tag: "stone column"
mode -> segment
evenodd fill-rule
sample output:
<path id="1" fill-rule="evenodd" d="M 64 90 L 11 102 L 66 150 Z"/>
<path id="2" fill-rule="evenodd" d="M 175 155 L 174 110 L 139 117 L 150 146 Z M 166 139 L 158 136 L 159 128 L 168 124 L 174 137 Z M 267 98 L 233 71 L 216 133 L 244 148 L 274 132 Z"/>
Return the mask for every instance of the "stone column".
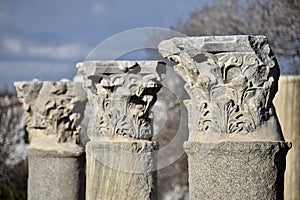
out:
<path id="1" fill-rule="evenodd" d="M 150 109 L 156 100 L 156 94 L 161 88 L 160 82 L 161 78 L 159 71 L 165 67 L 164 63 L 156 61 L 87 61 L 77 65 L 79 71 L 83 76 L 84 80 L 84 84 L 87 89 L 89 101 L 95 112 L 93 118 L 95 119 L 88 134 L 90 139 L 86 147 L 87 161 L 87 186 L 86 188 L 87 200 L 104 199 L 116 199 L 120 200 L 135 199 L 156 199 L 156 160 L 155 151 L 158 150 L 158 144 L 151 140 L 153 133 Z"/>
<path id="2" fill-rule="evenodd" d="M 191 99 L 185 101 L 189 114 L 189 139 L 184 145 L 185 150 L 188 155 L 190 200 L 206 199 L 283 199 L 285 161 L 286 155 L 291 145 L 284 140 L 272 101 L 277 91 L 279 72 L 278 64 L 268 44 L 266 37 L 262 36 L 251 36 L 241 35 L 239 36 L 222 36 L 175 38 L 161 42 L 159 46 L 160 53 L 165 57 L 176 62 L 175 69 L 180 76 L 186 81 L 185 88 Z"/>
<path id="3" fill-rule="evenodd" d="M 83 112 L 87 99 L 81 83 L 63 82 L 15 82 L 14 84 L 17 90 L 19 100 L 23 103 L 23 107 L 25 111 L 25 118 L 30 141 L 28 152 L 29 171 L 28 186 L 28 200 L 46 200 L 50 199 L 63 200 L 67 199 L 74 200 L 84 199 L 85 191 L 85 176 L 84 172 L 85 158 L 84 148 L 78 145 L 79 139 L 80 123 L 83 117 Z"/>
<path id="4" fill-rule="evenodd" d="M 286 200 L 300 200 L 300 161 L 299 157 L 300 153 L 300 100 L 300 76 L 281 76 L 279 80 L 279 91 L 274 100 L 274 102 L 278 115 L 279 120 L 282 127 L 283 133 L 286 139 L 292 141 L 293 147 L 288 155 L 286 160 L 287 164 L 285 178 L 285 192 L 284 196 Z"/>

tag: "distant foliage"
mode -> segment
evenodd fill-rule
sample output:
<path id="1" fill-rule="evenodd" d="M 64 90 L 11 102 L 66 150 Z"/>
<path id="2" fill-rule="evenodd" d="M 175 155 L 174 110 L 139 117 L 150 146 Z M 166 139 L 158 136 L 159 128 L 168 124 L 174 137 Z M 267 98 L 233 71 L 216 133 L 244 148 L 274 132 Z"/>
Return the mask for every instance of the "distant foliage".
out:
<path id="1" fill-rule="evenodd" d="M 23 114 L 22 108 L 15 94 L 12 94 L 7 91 L 0 94 L 0 199 L 16 200 L 27 199 L 27 176 L 28 178 L 27 169 L 27 160 L 25 156 L 26 141 L 24 127 Z"/>
<path id="2" fill-rule="evenodd" d="M 199 10 L 194 11 L 184 23 L 178 24 L 172 28 L 180 31 L 190 36 L 219 35 L 236 35 L 241 34 L 250 35 L 266 35 L 268 38 L 272 48 L 278 58 L 281 65 L 281 74 L 300 74 L 300 4 L 298 0 L 225 0 L 213 0 L 208 3 Z"/>

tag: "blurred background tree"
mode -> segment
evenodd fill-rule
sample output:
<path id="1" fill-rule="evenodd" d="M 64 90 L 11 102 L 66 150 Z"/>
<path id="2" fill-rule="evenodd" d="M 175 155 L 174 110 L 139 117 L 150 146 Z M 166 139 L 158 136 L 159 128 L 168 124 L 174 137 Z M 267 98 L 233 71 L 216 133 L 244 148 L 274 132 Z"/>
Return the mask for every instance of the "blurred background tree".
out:
<path id="1" fill-rule="evenodd" d="M 0 199 L 7 200 L 18 200 L 27 199 L 27 179 L 28 175 L 27 166 L 26 148 L 28 141 L 25 129 L 25 125 L 23 117 L 23 112 L 22 107 L 17 98 L 16 94 L 8 91 L 9 90 L 0 91 Z"/>
<path id="2" fill-rule="evenodd" d="M 300 74 L 300 46 L 299 42 L 300 34 L 300 5 L 299 0 L 225 0 L 212 0 L 199 9 L 190 14 L 189 18 L 184 22 L 179 22 L 171 28 L 180 31 L 190 36 L 219 35 L 237 35 L 239 34 L 266 35 L 273 50 L 279 61 L 282 74 Z"/>

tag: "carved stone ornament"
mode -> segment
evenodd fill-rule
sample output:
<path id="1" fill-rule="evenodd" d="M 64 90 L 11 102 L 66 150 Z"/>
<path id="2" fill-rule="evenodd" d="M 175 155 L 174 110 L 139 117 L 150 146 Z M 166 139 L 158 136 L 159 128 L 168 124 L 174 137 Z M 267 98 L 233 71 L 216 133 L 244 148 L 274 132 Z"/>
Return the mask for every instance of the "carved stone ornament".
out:
<path id="1" fill-rule="evenodd" d="M 80 129 L 80 123 L 83 117 L 83 113 L 87 99 L 85 91 L 82 87 L 82 83 L 66 82 L 52 82 L 48 81 L 46 82 L 15 82 L 14 84 L 18 93 L 19 100 L 23 103 L 23 107 L 25 111 L 25 118 L 30 140 L 34 138 L 45 138 L 42 140 L 54 139 L 56 143 L 70 143 L 77 144 L 79 139 L 78 136 Z"/>
<path id="2" fill-rule="evenodd" d="M 279 68 L 278 64 L 265 36 L 256 36 L 239 35 L 235 36 L 216 36 L 200 37 L 178 38 L 162 41 L 159 45 L 159 50 L 163 57 L 165 57 L 177 63 L 174 67 L 178 74 L 186 81 L 185 88 L 191 99 L 184 101 L 189 112 L 189 118 L 190 140 L 205 140 L 206 137 L 212 134 L 219 134 L 220 138 L 226 140 L 284 140 L 281 131 L 272 101 L 278 89 Z"/>
<path id="3" fill-rule="evenodd" d="M 84 86 L 87 88 L 89 101 L 95 109 L 95 133 L 89 133 L 89 135 L 92 140 L 103 136 L 111 138 L 118 136 L 122 136 L 126 138 L 149 139 L 153 136 L 152 123 L 151 119 L 152 117 L 150 110 L 156 99 L 156 95 L 161 87 L 160 81 L 161 81 L 160 71 L 165 69 L 165 63 L 158 61 L 85 61 L 87 62 L 78 63 L 77 67 L 79 71 L 83 76 L 84 80 Z"/>

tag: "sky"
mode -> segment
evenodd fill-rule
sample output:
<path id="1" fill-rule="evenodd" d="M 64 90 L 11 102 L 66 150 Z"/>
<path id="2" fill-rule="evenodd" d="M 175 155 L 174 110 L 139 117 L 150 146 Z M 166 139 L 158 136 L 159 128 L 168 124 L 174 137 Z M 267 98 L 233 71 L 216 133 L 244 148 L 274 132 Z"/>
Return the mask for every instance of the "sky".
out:
<path id="1" fill-rule="evenodd" d="M 63 78 L 72 79 L 76 74 L 76 63 L 84 60 L 96 46 L 111 38 L 116 35 L 123 38 L 122 32 L 132 33 L 129 31 L 146 27 L 155 27 L 168 28 L 176 24 L 180 20 L 184 21 L 192 11 L 199 9 L 203 3 L 203 0 L 103 0 L 99 1 L 91 0 L 53 0 L 49 1 L 43 0 L 28 0 L 24 1 L 16 0 L 0 0 L 0 89 L 7 87 L 11 88 L 14 81 L 30 81 L 34 79 L 38 79 L 42 81 L 52 80 L 57 81 Z M 131 39 L 126 42 L 131 44 L 138 43 L 137 39 Z M 98 54 L 100 60 L 107 54 Z M 118 40 L 118 43 L 126 43 L 125 40 Z M 105 53 L 110 52 L 109 47 Z M 96 54 L 93 59 L 98 59 Z M 115 48 L 115 45 L 109 46 Z"/>

